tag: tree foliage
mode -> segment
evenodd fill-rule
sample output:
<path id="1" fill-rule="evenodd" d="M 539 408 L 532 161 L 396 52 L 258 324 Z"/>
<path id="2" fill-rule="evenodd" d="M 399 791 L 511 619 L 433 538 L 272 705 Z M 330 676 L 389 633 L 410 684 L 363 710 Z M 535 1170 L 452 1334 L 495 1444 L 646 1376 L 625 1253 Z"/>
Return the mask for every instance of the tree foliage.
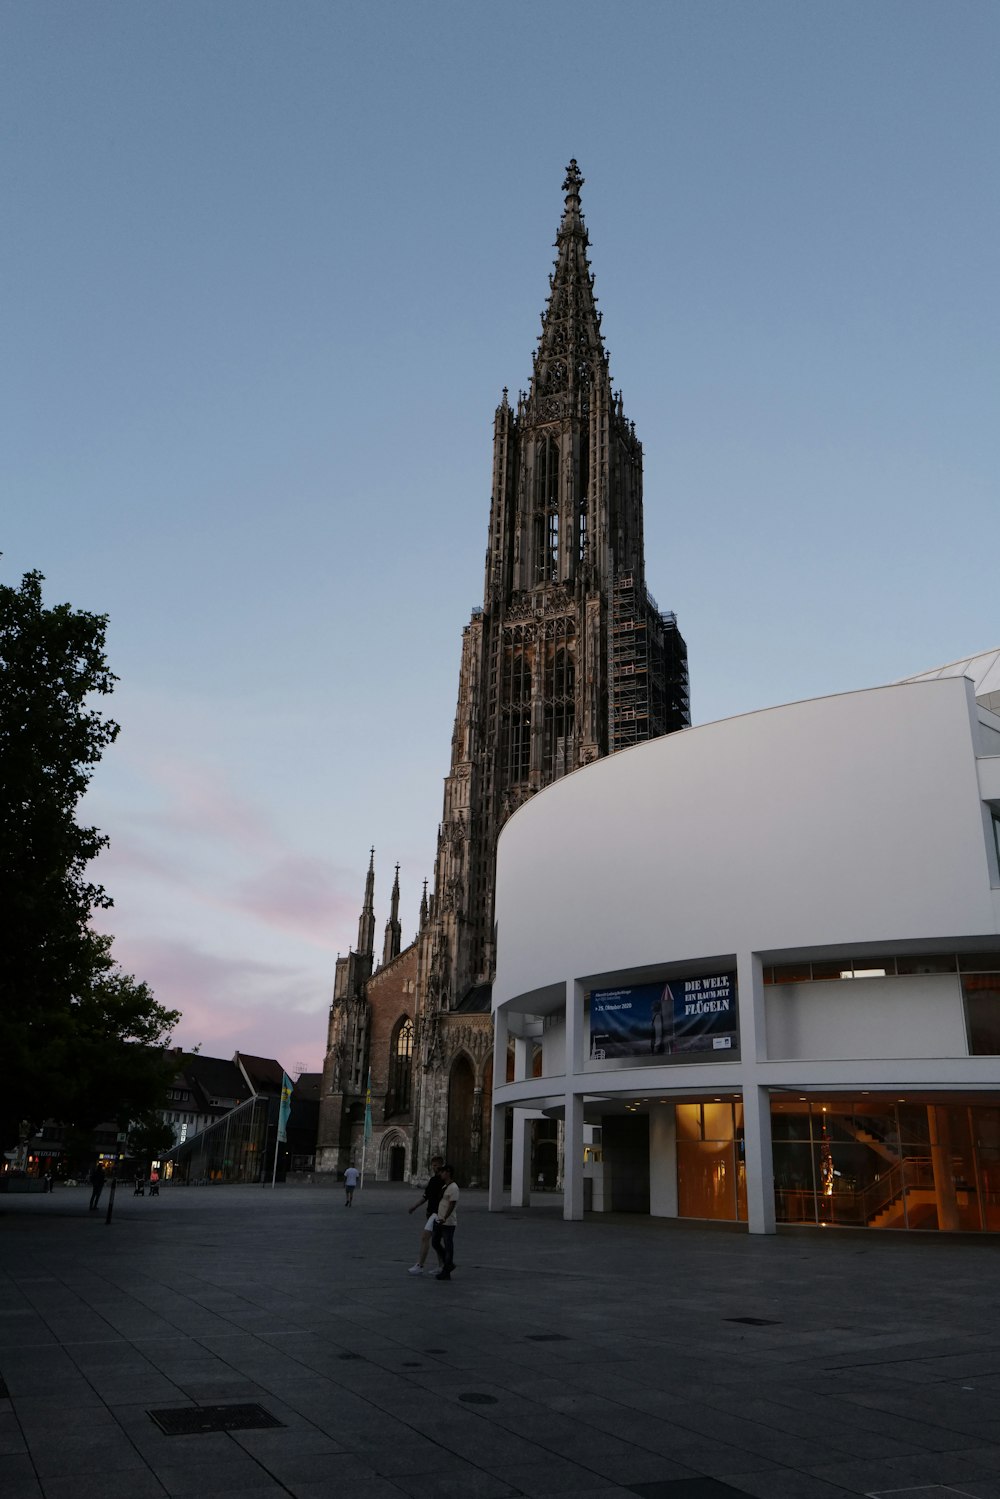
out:
<path id="1" fill-rule="evenodd" d="M 86 1128 L 104 1119 L 148 1110 L 162 1095 L 169 1071 L 161 1050 L 179 1016 L 157 1004 L 147 986 L 120 971 L 111 954 L 111 939 L 95 933 L 90 924 L 94 911 L 113 904 L 103 888 L 87 879 L 87 866 L 108 841 L 97 829 L 76 822 L 77 805 L 102 754 L 116 739 L 119 726 L 100 712 L 93 699 L 110 694 L 116 680 L 105 659 L 106 617 L 72 609 L 68 604 L 44 607 L 41 574 L 29 571 L 18 588 L 0 585 L 0 904 L 8 934 L 0 949 L 0 1129 L 6 1145 L 20 1120 L 51 1117 Z"/>

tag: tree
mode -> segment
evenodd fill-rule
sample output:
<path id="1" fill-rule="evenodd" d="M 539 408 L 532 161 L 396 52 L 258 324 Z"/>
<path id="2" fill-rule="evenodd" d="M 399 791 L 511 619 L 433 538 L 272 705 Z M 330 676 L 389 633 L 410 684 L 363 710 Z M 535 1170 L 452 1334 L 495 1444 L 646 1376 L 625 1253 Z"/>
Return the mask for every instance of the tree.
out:
<path id="1" fill-rule="evenodd" d="M 105 659 L 106 617 L 42 603 L 42 574 L 29 571 L 18 588 L 0 585 L 0 904 L 8 934 L 0 949 L 0 1137 L 9 1145 L 22 1118 L 37 1123 L 48 1116 L 85 1128 L 123 1111 L 137 1114 L 161 1100 L 170 1070 L 162 1051 L 180 1015 L 157 1004 L 147 986 L 120 971 L 111 954 L 111 941 L 91 928 L 92 913 L 113 905 L 104 888 L 87 880 L 86 867 L 109 840 L 96 829 L 77 824 L 76 807 L 104 750 L 116 740 L 119 725 L 99 713 L 93 698 L 111 694 L 116 679 Z"/>
<path id="2" fill-rule="evenodd" d="M 174 1130 L 154 1111 L 148 1111 L 139 1118 L 132 1121 L 128 1131 L 128 1154 L 138 1162 L 149 1162 L 161 1157 L 175 1145 Z"/>

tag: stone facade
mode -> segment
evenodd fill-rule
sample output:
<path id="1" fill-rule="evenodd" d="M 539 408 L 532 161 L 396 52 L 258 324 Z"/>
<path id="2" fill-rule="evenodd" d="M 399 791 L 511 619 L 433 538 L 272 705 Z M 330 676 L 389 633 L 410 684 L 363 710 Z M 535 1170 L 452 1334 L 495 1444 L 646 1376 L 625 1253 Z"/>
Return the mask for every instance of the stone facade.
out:
<path id="1" fill-rule="evenodd" d="M 492 490 L 483 602 L 463 631 L 458 698 L 430 900 L 425 893 L 417 939 L 402 955 L 391 957 L 388 927 L 382 969 L 372 975 L 374 919 L 370 868 L 356 951 L 338 962 L 324 1079 L 321 1169 L 343 1169 L 363 1127 L 364 1069 L 371 1065 L 374 1106 L 377 1079 L 388 1076 L 396 1027 L 405 1013 L 413 1018 L 411 1115 L 392 1124 L 408 1140 L 407 1177 L 422 1179 L 434 1152 L 452 1157 L 462 1183 L 486 1182 L 488 1172 L 492 1053 L 490 989 L 494 968 L 494 892 L 496 840 L 505 821 L 521 803 L 557 778 L 608 753 L 688 724 L 686 651 L 673 615 L 661 615 L 646 589 L 644 573 L 641 445 L 612 384 L 587 254 L 588 237 L 580 209 L 581 174 L 573 161 L 562 184 L 566 202 L 556 241 L 557 255 L 529 388 L 512 404 L 505 389 L 495 415 Z M 413 993 L 388 980 L 405 958 Z"/>

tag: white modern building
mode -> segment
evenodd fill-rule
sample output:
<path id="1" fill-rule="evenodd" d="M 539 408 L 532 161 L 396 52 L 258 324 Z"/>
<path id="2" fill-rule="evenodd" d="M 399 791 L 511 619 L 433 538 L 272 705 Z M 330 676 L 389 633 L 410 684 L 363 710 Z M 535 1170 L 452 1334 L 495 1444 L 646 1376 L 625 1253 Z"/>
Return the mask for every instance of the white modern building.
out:
<path id="1" fill-rule="evenodd" d="M 499 837 L 491 1208 L 528 1201 L 535 1120 L 562 1124 L 564 1215 L 579 1219 L 587 1208 L 746 1222 L 751 1232 L 768 1233 L 780 1222 L 1000 1232 L 1000 650 L 894 685 L 787 705 L 677 732 L 596 762 L 545 789 L 515 813 Z"/>

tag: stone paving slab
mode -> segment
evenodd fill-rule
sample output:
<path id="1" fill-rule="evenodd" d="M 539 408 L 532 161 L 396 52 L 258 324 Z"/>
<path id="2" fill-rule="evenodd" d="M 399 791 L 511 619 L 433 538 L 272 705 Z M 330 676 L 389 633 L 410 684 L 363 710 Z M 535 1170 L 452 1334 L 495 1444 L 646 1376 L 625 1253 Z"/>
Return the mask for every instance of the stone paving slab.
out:
<path id="1" fill-rule="evenodd" d="M 159 1199 L 121 1199 L 110 1226 L 87 1210 L 87 1188 L 0 1199 L 0 1375 L 10 1392 L 0 1403 L 1 1499 L 193 1499 L 204 1495 L 444 1499 L 703 1499 L 831 1499 L 849 1494 L 1000 1499 L 1000 1308 L 996 1292 L 1000 1240 L 797 1231 L 762 1239 L 723 1229 L 612 1215 L 566 1225 L 553 1205 L 489 1216 L 482 1193 L 464 1193 L 458 1237 L 459 1269 L 449 1284 L 406 1275 L 416 1247 L 412 1189 L 375 1185 L 346 1213 L 340 1195 L 306 1188 L 164 1188 Z M 284 1424 L 276 1428 L 169 1437 L 152 1422 L 149 1410 L 224 1404 L 259 1404 Z"/>

